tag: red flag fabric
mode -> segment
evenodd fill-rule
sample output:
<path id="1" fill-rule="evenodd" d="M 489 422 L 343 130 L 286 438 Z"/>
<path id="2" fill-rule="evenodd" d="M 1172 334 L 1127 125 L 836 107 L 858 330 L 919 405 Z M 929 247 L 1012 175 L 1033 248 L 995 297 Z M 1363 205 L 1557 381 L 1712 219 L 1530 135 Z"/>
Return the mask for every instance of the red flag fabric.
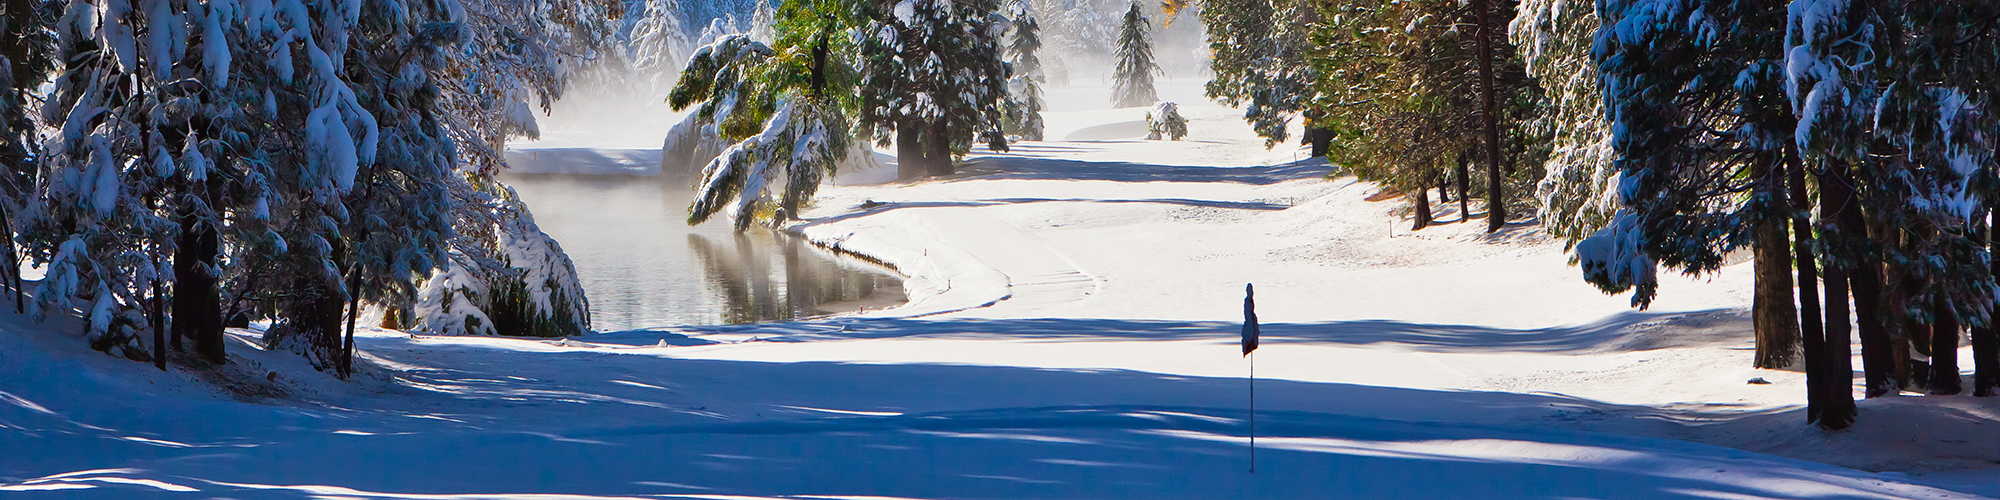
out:
<path id="1" fill-rule="evenodd" d="M 1254 290 L 1252 284 L 1246 284 L 1246 295 L 1244 301 L 1244 320 L 1241 343 L 1242 351 L 1245 356 L 1258 348 L 1260 334 L 1258 322 L 1254 309 Z"/>

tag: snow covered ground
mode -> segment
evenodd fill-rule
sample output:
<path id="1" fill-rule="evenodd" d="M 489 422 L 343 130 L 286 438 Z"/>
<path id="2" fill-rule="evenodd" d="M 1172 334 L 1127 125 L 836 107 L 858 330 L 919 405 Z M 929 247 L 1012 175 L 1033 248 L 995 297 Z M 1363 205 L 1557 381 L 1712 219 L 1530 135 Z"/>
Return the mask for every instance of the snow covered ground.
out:
<path id="1" fill-rule="evenodd" d="M 908 278 L 909 305 L 806 322 L 632 331 L 564 340 L 414 337 L 394 331 L 365 332 L 361 375 L 346 383 L 312 371 L 295 356 L 252 349 L 253 330 L 235 331 L 237 362 L 220 371 L 160 371 L 86 350 L 69 323 L 34 324 L 0 314 L 0 496 L 254 498 L 1791 498 L 1982 498 L 2000 494 L 2000 399 L 1901 397 L 1865 401 L 1857 428 L 1829 435 L 1803 426 L 1801 373 L 1750 369 L 1748 264 L 1700 279 L 1668 278 L 1652 311 L 1633 311 L 1582 282 L 1560 249 L 1526 224 L 1488 236 L 1447 205 L 1437 227 L 1410 233 L 1398 200 L 1368 202 L 1376 187 L 1342 178 L 1286 147 L 1267 152 L 1233 111 L 1200 98 L 1200 81 L 1168 81 L 1163 91 L 1191 121 L 1188 141 L 1143 141 L 1142 108 L 1108 109 L 1104 87 L 1071 87 L 1051 93 L 1050 142 L 1018 144 L 1013 154 L 977 156 L 954 177 L 908 184 L 884 183 L 892 169 L 845 174 L 789 232 L 890 263 Z M 1255 473 L 1251 473 L 1249 367 L 1235 345 L 1244 283 L 1255 283 L 1266 344 L 1257 352 Z"/>

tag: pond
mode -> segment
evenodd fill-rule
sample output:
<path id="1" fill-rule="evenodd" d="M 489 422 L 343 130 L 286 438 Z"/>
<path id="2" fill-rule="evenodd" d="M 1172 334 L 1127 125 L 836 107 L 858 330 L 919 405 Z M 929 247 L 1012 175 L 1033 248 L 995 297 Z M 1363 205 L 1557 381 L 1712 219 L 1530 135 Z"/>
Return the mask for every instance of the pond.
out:
<path id="1" fill-rule="evenodd" d="M 693 198 L 688 179 L 659 176 L 508 174 L 502 180 L 515 188 L 544 231 L 557 240 L 572 259 L 590 302 L 593 329 L 603 333 L 675 325 L 705 325 L 785 320 L 898 305 L 905 301 L 899 277 L 874 264 L 821 249 L 790 236 L 757 226 L 735 235 L 721 217 L 694 228 L 685 223 L 686 211 Z"/>

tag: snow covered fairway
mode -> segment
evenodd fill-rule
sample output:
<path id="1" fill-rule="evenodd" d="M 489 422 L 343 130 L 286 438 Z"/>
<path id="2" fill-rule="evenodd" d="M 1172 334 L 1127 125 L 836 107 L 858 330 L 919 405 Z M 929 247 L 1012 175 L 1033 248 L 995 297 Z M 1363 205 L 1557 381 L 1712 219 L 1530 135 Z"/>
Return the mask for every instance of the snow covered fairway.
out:
<path id="1" fill-rule="evenodd" d="M 253 331 L 238 331 L 237 362 L 222 372 L 163 372 L 87 350 L 66 322 L 34 325 L 9 313 L 0 322 L 0 497 L 371 498 L 1275 498 L 1983 498 L 2000 494 L 2000 399 L 1895 397 L 1864 402 L 1857 428 L 1830 436 L 1803 425 L 1801 373 L 1750 369 L 1748 265 L 1705 279 L 1667 278 L 1654 309 L 1640 313 L 1582 283 L 1560 249 L 1527 225 L 1485 236 L 1479 224 L 1449 224 L 1414 233 L 1370 184 L 1326 177 L 1328 166 L 1263 148 L 1231 111 L 1199 98 L 1199 81 L 1175 81 L 1163 89 L 1192 121 L 1187 142 L 1138 141 L 1130 125 L 1145 109 L 1086 109 L 1105 89 L 1075 86 L 1055 94 L 1049 137 L 1070 140 L 1018 145 L 1014 154 L 976 157 L 958 176 L 910 184 L 879 184 L 882 170 L 843 176 L 789 232 L 892 264 L 908 277 L 908 306 L 794 323 L 627 331 L 567 340 L 413 337 L 397 332 L 364 332 L 361 375 L 347 383 L 313 371 L 294 355 L 256 351 Z M 1248 366 L 1235 345 L 1244 283 L 1255 283 L 1266 343 L 1257 353 L 1256 472 L 1250 474 Z M 1438 220 L 1458 219 L 1453 202 Z"/>

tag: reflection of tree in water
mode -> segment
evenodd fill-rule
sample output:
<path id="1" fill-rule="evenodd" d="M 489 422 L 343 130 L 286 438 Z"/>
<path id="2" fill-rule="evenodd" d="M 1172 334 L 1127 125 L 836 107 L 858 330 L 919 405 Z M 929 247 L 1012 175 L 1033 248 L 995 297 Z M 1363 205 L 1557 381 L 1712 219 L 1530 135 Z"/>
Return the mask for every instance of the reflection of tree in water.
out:
<path id="1" fill-rule="evenodd" d="M 766 243 L 764 235 L 737 234 L 734 238 L 734 252 L 724 248 L 722 244 L 700 234 L 688 234 L 689 247 L 702 261 L 707 283 L 720 292 L 723 302 L 722 320 L 727 323 L 786 320 L 823 314 L 820 305 L 870 298 L 877 291 L 878 280 L 894 280 L 889 277 L 842 268 L 830 259 L 812 258 L 803 254 L 811 251 L 802 240 L 781 236 L 767 236 L 777 240 Z M 767 245 L 777 245 L 780 259 L 777 263 L 783 267 L 782 281 L 774 281 L 773 258 L 768 254 Z"/>

